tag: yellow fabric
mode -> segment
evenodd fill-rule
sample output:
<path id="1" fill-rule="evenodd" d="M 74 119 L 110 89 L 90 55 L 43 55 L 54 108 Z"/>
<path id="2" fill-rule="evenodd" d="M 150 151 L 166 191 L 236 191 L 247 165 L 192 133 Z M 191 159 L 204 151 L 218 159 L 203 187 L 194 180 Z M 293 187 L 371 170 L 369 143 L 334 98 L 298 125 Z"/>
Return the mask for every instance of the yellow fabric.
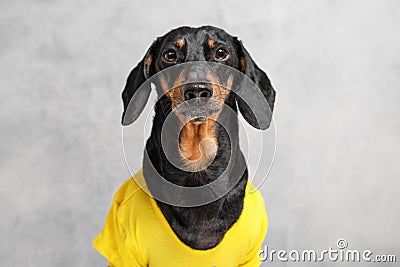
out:
<path id="1" fill-rule="evenodd" d="M 133 176 L 136 177 L 127 180 L 115 194 L 113 203 L 106 220 L 104 228 L 93 242 L 94 247 L 108 260 L 111 267 L 132 267 L 136 266 L 167 267 L 171 266 L 176 267 L 185 266 L 198 267 L 213 267 L 259 266 L 261 263 L 258 259 L 257 255 L 267 231 L 268 223 L 263 198 L 259 191 L 250 192 L 252 186 L 249 182 L 246 187 L 246 192 L 243 211 L 238 220 L 228 231 L 221 242 L 214 248 L 207 250 L 195 250 L 183 243 L 175 234 L 155 202 L 150 196 L 137 185 L 135 179 L 143 179 L 142 170 Z"/>

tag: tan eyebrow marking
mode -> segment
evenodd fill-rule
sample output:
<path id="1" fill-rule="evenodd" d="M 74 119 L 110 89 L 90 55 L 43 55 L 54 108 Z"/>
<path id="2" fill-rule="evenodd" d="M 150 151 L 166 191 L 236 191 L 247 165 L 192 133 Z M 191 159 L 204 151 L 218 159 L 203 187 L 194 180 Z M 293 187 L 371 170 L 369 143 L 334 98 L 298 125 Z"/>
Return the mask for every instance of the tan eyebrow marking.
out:
<path id="1" fill-rule="evenodd" d="M 185 40 L 184 39 L 180 39 L 176 41 L 176 45 L 180 48 L 182 48 L 184 46 L 185 42 Z"/>
<path id="2" fill-rule="evenodd" d="M 210 48 L 214 48 L 215 42 L 215 40 L 209 39 L 208 40 L 208 45 Z"/>

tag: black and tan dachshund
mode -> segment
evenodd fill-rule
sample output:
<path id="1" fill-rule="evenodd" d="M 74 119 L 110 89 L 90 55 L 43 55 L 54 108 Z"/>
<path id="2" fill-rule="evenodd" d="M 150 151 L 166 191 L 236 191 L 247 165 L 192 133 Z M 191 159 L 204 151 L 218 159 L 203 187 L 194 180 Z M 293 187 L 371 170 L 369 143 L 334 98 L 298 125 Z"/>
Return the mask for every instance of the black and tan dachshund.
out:
<path id="1" fill-rule="evenodd" d="M 234 166 L 242 166 L 244 171 L 237 183 L 222 197 L 210 203 L 194 207 L 184 207 L 168 204 L 156 199 L 156 203 L 172 230 L 183 243 L 195 250 L 208 250 L 217 246 L 241 215 L 244 204 L 245 191 L 248 180 L 248 174 L 244 157 L 239 147 L 239 136 L 237 110 L 239 110 L 248 123 L 259 130 L 269 128 L 275 99 L 275 92 L 267 75 L 258 67 L 240 41 L 223 30 L 212 26 L 204 26 L 199 28 L 181 27 L 171 31 L 154 41 L 141 62 L 131 71 L 122 94 L 124 109 L 122 124 L 127 125 L 137 119 L 144 107 L 150 94 L 150 88 L 137 92 L 140 87 L 151 77 L 170 67 L 189 62 L 210 62 L 227 65 L 243 73 L 255 83 L 265 98 L 249 105 L 229 89 L 229 85 L 238 81 L 224 81 L 228 86 L 218 86 L 218 78 L 208 69 L 183 69 L 171 82 L 171 77 L 166 78 L 160 75 L 157 79 L 165 94 L 158 99 L 154 106 L 155 112 L 151 134 L 146 144 L 143 166 L 144 177 L 150 189 L 157 188 L 157 183 L 146 180 L 153 173 L 147 166 L 151 165 L 166 180 L 174 184 L 187 187 L 195 187 L 208 184 L 219 178 L 226 170 L 230 160 L 234 160 Z M 166 155 L 161 142 L 163 124 L 171 112 L 178 119 L 176 127 L 180 128 L 177 148 L 180 159 L 190 170 L 183 170 L 170 162 Z M 198 98 L 205 99 L 204 105 L 196 108 L 202 109 L 202 116 L 189 116 L 195 107 L 178 110 L 174 108 L 186 101 Z M 254 109 L 266 110 L 265 104 L 270 113 L 265 115 L 261 123 L 254 116 Z M 207 99 L 222 102 L 218 110 L 207 105 Z M 223 116 L 227 105 L 236 116 Z M 216 121 L 224 117 L 224 127 Z M 234 169 L 228 169 L 228 177 L 233 175 Z M 205 139 L 212 140 L 211 143 L 201 143 Z M 139 94 L 132 100 L 135 93 Z"/>

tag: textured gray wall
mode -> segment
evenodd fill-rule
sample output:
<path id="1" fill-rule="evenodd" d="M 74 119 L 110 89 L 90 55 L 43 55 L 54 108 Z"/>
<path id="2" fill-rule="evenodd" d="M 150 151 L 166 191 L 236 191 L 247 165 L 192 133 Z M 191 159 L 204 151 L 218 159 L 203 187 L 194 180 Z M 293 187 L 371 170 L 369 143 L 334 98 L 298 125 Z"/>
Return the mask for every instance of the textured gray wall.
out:
<path id="1" fill-rule="evenodd" d="M 91 241 L 101 229 L 115 191 L 129 174 L 124 164 L 121 146 L 121 91 L 128 72 L 142 57 L 154 38 L 179 25 L 216 25 L 241 38 L 260 66 L 267 70 L 278 93 L 275 115 L 277 131 L 277 156 L 269 178 L 262 188 L 268 210 L 270 226 L 266 242 L 271 249 L 324 249 L 334 245 L 339 237 L 347 238 L 350 248 L 370 249 L 377 253 L 400 255 L 399 205 L 400 181 L 400 52 L 400 2 L 393 1 L 213 1 L 75 1 L 0 1 L 0 137 L 0 177 L 0 256 L 1 266 L 105 266 L 105 260 L 92 248 Z M 140 166 L 142 145 L 141 141 L 137 146 L 136 168 Z M 335 266 L 340 264 L 324 263 L 317 266 Z M 289 265 L 273 262 L 274 267 Z M 141 132 L 144 126 L 136 125 Z"/>

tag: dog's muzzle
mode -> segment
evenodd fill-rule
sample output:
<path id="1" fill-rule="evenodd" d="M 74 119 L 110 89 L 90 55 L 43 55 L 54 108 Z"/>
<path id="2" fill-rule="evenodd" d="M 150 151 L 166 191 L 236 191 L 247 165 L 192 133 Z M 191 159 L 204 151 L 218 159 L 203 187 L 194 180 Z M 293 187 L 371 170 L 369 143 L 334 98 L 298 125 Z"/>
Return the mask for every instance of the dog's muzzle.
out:
<path id="1" fill-rule="evenodd" d="M 187 83 L 182 86 L 182 97 L 184 101 L 174 110 L 178 114 L 183 116 L 189 121 L 200 122 L 206 119 L 214 114 L 219 111 L 219 106 L 216 100 L 212 98 L 213 93 L 212 84 L 205 82 L 196 82 L 194 83 Z"/>

